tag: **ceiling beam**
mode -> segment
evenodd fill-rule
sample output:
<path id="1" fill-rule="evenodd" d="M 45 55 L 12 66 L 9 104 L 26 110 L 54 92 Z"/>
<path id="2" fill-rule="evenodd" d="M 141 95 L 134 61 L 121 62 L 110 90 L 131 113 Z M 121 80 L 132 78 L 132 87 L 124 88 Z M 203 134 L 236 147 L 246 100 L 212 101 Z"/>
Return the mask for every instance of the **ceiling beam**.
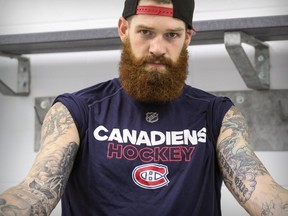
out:
<path id="1" fill-rule="evenodd" d="M 75 30 L 68 31 L 37 33 L 6 35 L 0 35 L 0 52 L 8 54 L 18 55 L 27 54 L 48 53 L 71 52 L 89 51 L 110 50 L 116 50 L 121 48 L 121 42 L 119 38 L 117 28 L 103 28 L 101 29 Z M 224 44 L 224 33 L 228 31 L 240 31 L 252 36 L 262 41 L 288 40 L 288 15 L 284 15 L 282 16 L 254 17 L 250 18 L 225 19 L 219 20 L 195 21 L 193 25 L 196 30 L 196 34 L 192 37 L 191 45 Z"/>

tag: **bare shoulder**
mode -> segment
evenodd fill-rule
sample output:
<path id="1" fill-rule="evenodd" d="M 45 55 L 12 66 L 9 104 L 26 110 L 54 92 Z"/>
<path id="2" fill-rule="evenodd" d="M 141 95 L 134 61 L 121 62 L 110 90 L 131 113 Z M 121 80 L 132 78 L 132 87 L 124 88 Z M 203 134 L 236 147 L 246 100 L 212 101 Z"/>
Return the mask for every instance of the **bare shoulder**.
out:
<path id="1" fill-rule="evenodd" d="M 48 112 L 45 117 L 42 128 L 41 137 L 41 142 L 43 146 L 44 146 L 55 143 L 55 141 L 68 138 L 72 140 L 76 141 L 76 143 L 79 143 L 79 138 L 77 129 L 72 117 L 69 111 L 68 110 L 62 103 L 58 102 L 53 105 Z"/>
<path id="2" fill-rule="evenodd" d="M 227 187 L 240 204 L 252 215 L 285 215 L 288 213 L 288 192 L 275 182 L 263 164 L 256 155 L 251 147 L 249 130 L 245 119 L 243 115 L 234 105 L 226 114 L 223 120 L 221 129 L 216 148 L 219 166 L 223 176 L 223 179 Z M 266 213 L 271 210 L 271 214 Z"/>
<path id="3" fill-rule="evenodd" d="M 77 129 L 72 117 L 66 107 L 60 103 L 56 103 L 48 112 L 43 123 L 41 135 L 41 148 L 27 177 L 18 185 L 6 191 L 0 197 L 0 215 L 49 215 L 60 199 L 62 195 L 72 169 L 79 145 L 79 137 Z"/>

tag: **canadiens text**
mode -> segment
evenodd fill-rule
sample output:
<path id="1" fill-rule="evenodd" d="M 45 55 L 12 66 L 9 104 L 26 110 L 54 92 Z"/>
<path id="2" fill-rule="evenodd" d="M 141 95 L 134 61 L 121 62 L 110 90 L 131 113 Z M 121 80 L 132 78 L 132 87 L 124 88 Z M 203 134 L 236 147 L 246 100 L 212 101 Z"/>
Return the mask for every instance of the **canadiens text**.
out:
<path id="1" fill-rule="evenodd" d="M 105 126 L 101 125 L 94 130 L 94 136 L 97 141 L 107 141 L 108 145 L 107 152 L 107 158 L 112 159 L 140 160 L 143 162 L 155 162 L 182 161 L 189 162 L 191 159 L 196 146 L 200 143 L 206 143 L 206 128 L 204 127 L 198 131 L 186 129 L 181 131 L 167 131 L 164 133 L 160 131 L 149 131 L 151 132 L 113 128 L 112 130 L 108 130 Z M 140 149 L 136 147 L 141 145 Z"/>

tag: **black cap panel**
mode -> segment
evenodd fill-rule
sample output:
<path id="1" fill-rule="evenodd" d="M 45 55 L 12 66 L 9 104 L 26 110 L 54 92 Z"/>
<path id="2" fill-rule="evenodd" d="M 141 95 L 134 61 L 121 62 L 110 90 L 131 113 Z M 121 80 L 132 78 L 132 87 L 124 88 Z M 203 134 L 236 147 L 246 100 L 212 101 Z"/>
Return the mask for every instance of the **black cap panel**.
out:
<path id="1" fill-rule="evenodd" d="M 192 24 L 194 9 L 194 0 L 172 0 L 173 8 L 173 17 L 176 18 L 177 18 L 183 21 L 187 24 L 188 28 L 193 29 Z M 136 14 L 138 5 L 140 0 L 126 0 L 124 6 L 123 12 L 122 15 L 125 19 L 131 16 Z"/>

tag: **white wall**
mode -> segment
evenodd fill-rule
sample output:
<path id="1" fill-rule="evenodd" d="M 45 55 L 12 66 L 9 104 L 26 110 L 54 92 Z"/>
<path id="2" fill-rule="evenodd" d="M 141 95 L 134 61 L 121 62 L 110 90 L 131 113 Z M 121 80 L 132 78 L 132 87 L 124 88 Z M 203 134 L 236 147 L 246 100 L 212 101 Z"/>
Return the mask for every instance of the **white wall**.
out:
<path id="1" fill-rule="evenodd" d="M 116 26 L 118 17 L 122 12 L 123 4 L 124 0 L 109 0 L 105 1 L 85 0 L 51 0 L 47 1 L 41 0 L 0 0 L 0 34 L 4 34 L 36 32 L 55 31 L 77 29 L 108 27 Z M 196 4 L 196 11 L 194 16 L 194 20 L 220 19 L 221 18 L 266 16 L 277 15 L 283 15 L 288 13 L 288 0 L 241 0 L 195 0 Z"/>
<path id="2" fill-rule="evenodd" d="M 27 97 L 11 97 L 0 95 L 0 192 L 22 180 L 27 173 L 33 162 L 35 155 L 33 150 L 34 140 L 34 98 L 44 96 L 55 96 L 61 93 L 76 90 L 117 76 L 118 60 L 120 56 L 120 51 L 85 52 L 81 53 L 49 54 L 29 55 L 32 74 L 31 94 Z M 93 28 L 116 26 L 118 16 L 120 16 L 123 0 L 114 0 L 99 2 L 88 0 L 81 1 L 71 0 L 56 0 L 46 1 L 32 0 L 10 1 L 0 0 L 0 34 L 7 34 Z M 194 46 L 189 48 L 190 56 L 190 73 L 187 84 L 210 91 L 248 90 L 230 59 L 223 45 L 211 45 L 207 46 Z M 248 0 L 241 1 L 231 0 L 196 0 L 196 7 L 195 20 L 223 18 L 277 15 L 288 14 L 288 0 L 256 0 L 252 1 Z M 271 89 L 288 89 L 288 40 L 278 42 L 269 42 L 271 54 Z M 286 165 L 288 161 L 288 152 L 256 152 L 273 176 L 282 185 L 288 188 L 288 175 Z M 11 86 L 15 88 L 16 61 L 0 57 L 0 79 L 4 81 Z M 249 215 L 241 209 L 224 186 L 222 203 L 224 216 L 234 215 L 238 216 Z M 59 205 L 52 215 L 60 215 Z"/>

